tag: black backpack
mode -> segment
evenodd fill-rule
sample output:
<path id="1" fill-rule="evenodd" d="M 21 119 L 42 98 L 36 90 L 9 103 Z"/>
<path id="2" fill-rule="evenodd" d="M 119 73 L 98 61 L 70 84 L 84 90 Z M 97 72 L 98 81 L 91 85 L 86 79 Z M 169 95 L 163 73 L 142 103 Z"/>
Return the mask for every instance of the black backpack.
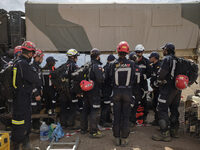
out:
<path id="1" fill-rule="evenodd" d="M 51 79 L 52 83 L 56 88 L 58 90 L 68 90 L 69 88 L 69 80 L 68 75 L 69 69 L 69 65 L 65 63 L 65 64 L 62 65 L 53 71 L 50 72 Z"/>
<path id="2" fill-rule="evenodd" d="M 175 57 L 176 63 L 175 71 L 174 73 L 174 77 L 176 77 L 178 75 L 184 75 L 188 76 L 189 80 L 189 84 L 188 84 L 189 86 L 193 84 L 193 83 L 197 83 L 196 81 L 198 77 L 198 65 L 195 63 L 189 60 L 187 60 L 183 58 L 179 58 Z"/>
<path id="3" fill-rule="evenodd" d="M 1 83 L 0 89 L 1 97 L 6 100 L 10 100 L 14 98 L 15 90 L 14 86 L 13 85 L 13 69 L 15 64 L 18 60 L 19 59 L 14 59 L 16 60 L 13 60 L 6 64 L 4 66 L 0 71 L 0 85 Z"/>
<path id="4" fill-rule="evenodd" d="M 81 82 L 83 80 L 89 80 L 89 75 L 92 67 L 92 63 L 91 62 L 87 62 L 86 64 L 82 66 L 74 72 L 71 74 L 72 79 L 75 81 Z"/>

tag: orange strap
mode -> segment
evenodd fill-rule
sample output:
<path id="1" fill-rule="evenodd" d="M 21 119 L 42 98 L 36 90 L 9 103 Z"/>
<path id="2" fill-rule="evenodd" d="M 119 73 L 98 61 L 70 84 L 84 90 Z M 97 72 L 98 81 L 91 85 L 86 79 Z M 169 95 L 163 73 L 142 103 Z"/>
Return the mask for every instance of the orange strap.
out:
<path id="1" fill-rule="evenodd" d="M 55 66 L 52 66 L 52 71 L 55 71 Z M 51 78 L 51 75 L 49 75 L 49 78 Z"/>

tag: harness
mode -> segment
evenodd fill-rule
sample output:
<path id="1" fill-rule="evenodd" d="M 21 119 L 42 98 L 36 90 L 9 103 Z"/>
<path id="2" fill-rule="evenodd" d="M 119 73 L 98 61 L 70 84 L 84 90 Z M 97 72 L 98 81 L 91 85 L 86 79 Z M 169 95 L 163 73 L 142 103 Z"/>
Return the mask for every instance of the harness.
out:
<path id="1" fill-rule="evenodd" d="M 120 64 L 116 64 L 115 73 L 115 84 L 117 88 L 131 88 L 130 84 L 131 78 L 131 67 L 126 64 L 122 64 L 118 63 Z M 119 73 L 121 72 L 126 72 L 127 74 L 126 78 L 126 82 L 125 85 L 119 85 Z"/>

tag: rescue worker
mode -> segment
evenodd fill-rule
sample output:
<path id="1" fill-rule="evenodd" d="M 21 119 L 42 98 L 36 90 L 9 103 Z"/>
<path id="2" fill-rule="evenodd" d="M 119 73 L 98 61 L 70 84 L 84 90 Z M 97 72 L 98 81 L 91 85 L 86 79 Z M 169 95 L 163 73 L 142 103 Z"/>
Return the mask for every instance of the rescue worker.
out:
<path id="1" fill-rule="evenodd" d="M 52 84 L 50 72 L 55 70 L 55 65 L 57 60 L 54 57 L 50 56 L 46 59 L 46 65 L 42 68 L 42 72 L 44 77 L 44 84 L 43 95 L 44 93 L 43 97 L 45 101 L 46 105 L 46 111 L 49 115 L 53 115 L 55 112 L 56 99 L 55 101 L 56 93 L 56 91 L 53 84 Z"/>
<path id="2" fill-rule="evenodd" d="M 36 86 L 38 92 L 37 95 L 40 95 L 42 98 L 43 88 L 43 77 L 40 65 L 42 63 L 44 54 L 43 54 L 42 50 L 38 49 L 36 49 L 36 51 L 33 57 L 34 57 L 34 62 L 33 60 L 32 66 L 36 71 L 38 75 L 39 80 L 39 84 L 37 85 Z M 31 107 L 32 105 L 32 114 L 39 114 L 41 110 L 41 101 L 37 101 L 35 98 L 35 95 L 33 95 L 32 98 Z M 40 123 L 40 119 L 32 119 L 32 124 L 33 128 L 35 128 L 39 129 Z"/>
<path id="3" fill-rule="evenodd" d="M 179 126 L 179 114 L 178 109 L 181 97 L 181 91 L 176 88 L 175 85 L 175 81 L 174 76 L 175 66 L 174 66 L 176 61 L 175 56 L 175 46 L 171 43 L 167 43 L 166 45 L 162 47 L 163 51 L 163 55 L 165 56 L 162 62 L 158 73 L 158 77 L 156 82 L 154 83 L 160 86 L 160 93 L 158 99 L 158 107 L 157 105 L 160 130 L 160 134 L 152 136 L 152 139 L 158 141 L 163 141 L 167 142 L 171 141 L 171 136 L 173 137 L 177 137 L 177 134 Z M 167 111 L 170 110 L 171 116 L 170 114 L 170 118 Z"/>
<path id="4" fill-rule="evenodd" d="M 22 50 L 20 44 L 18 47 L 17 45 L 14 49 L 14 59 L 18 58 L 22 53 Z"/>
<path id="5" fill-rule="evenodd" d="M 127 139 L 129 135 L 129 123 L 130 111 L 130 107 L 132 96 L 132 90 L 133 82 L 135 77 L 134 68 L 134 63 L 131 61 L 126 59 L 126 56 L 129 52 L 129 46 L 127 42 L 123 41 L 118 44 L 117 49 L 118 54 L 119 58 L 112 64 L 111 69 L 110 75 L 110 79 L 112 79 L 111 83 L 113 88 L 113 93 L 112 100 L 114 104 L 113 106 L 114 114 L 113 131 L 113 135 L 115 138 L 115 143 L 117 146 L 122 145 L 120 146 L 125 146 L 129 143 Z"/>
<path id="6" fill-rule="evenodd" d="M 60 110 L 61 108 L 60 115 L 60 119 L 62 126 L 69 127 L 73 127 L 75 124 L 76 111 L 78 103 L 78 99 L 76 95 L 77 95 L 76 91 L 70 90 L 71 88 L 72 90 L 72 84 L 71 73 L 73 73 L 78 67 L 76 63 L 77 63 L 78 57 L 80 55 L 78 51 L 74 49 L 69 49 L 66 54 L 67 54 L 68 58 L 67 62 L 61 66 L 67 66 L 62 68 L 66 68 L 68 70 L 63 70 L 62 73 L 63 71 L 67 72 L 66 77 L 68 80 L 68 85 L 67 85 L 68 90 L 66 91 L 60 91 Z"/>
<path id="7" fill-rule="evenodd" d="M 157 108 L 156 110 L 157 106 L 159 93 L 159 88 L 156 84 L 155 86 L 154 83 L 157 79 L 158 71 L 160 68 L 161 61 L 159 60 L 160 56 L 159 53 L 155 52 L 152 52 L 149 57 L 150 62 L 152 67 L 152 72 L 150 80 L 150 84 L 153 90 L 152 92 L 153 96 L 152 103 L 153 110 L 155 114 L 154 115 L 154 121 L 150 124 L 157 126 L 158 124 L 158 117 Z"/>
<path id="8" fill-rule="evenodd" d="M 138 44 L 137 46 L 136 44 L 135 51 L 138 58 L 136 62 L 136 64 L 140 69 L 141 74 L 140 77 L 141 75 L 139 86 L 140 89 L 138 94 L 140 95 L 140 101 L 138 102 L 141 102 L 141 106 L 145 108 L 143 108 L 144 110 L 144 114 L 141 121 L 139 122 L 142 123 L 142 122 L 145 123 L 146 121 L 146 119 L 148 112 L 147 100 L 148 86 L 147 79 L 150 78 L 151 74 L 151 68 L 149 60 L 143 56 L 144 51 L 145 49 L 143 45 L 142 44 Z M 136 106 L 139 104 L 135 104 Z"/>
<path id="9" fill-rule="evenodd" d="M 103 100 L 101 106 L 101 111 L 100 122 L 99 124 L 104 127 L 110 127 L 112 122 L 111 115 L 111 98 L 110 98 L 112 91 L 111 82 L 110 84 L 111 80 L 109 77 L 110 69 L 111 69 L 110 66 L 112 65 L 110 65 L 114 60 L 115 62 L 115 58 L 114 55 L 110 54 L 107 58 L 107 62 L 105 66 L 103 67 L 104 69 L 105 80 L 104 83 L 102 90 L 103 94 Z"/>
<path id="10" fill-rule="evenodd" d="M 97 115 L 100 109 L 100 102 L 101 104 L 100 94 L 103 82 L 104 82 L 104 80 L 102 64 L 100 61 L 100 50 L 96 49 L 98 48 L 93 48 L 90 52 L 91 61 L 91 65 L 90 70 L 88 75 L 90 80 L 92 80 L 94 84 L 94 85 L 93 89 L 84 93 L 84 100 L 83 109 L 81 115 L 81 134 L 86 134 L 88 129 L 88 118 L 91 118 L 89 119 L 90 123 L 90 137 L 94 138 L 98 138 L 102 137 L 102 134 L 99 130 L 98 132 L 97 123 Z"/>
<path id="11" fill-rule="evenodd" d="M 138 117 L 138 113 L 139 113 L 141 112 L 137 112 L 138 106 L 138 102 L 139 102 L 141 97 L 143 97 L 139 94 L 141 94 L 140 90 L 141 90 L 140 86 L 141 72 L 140 68 L 139 67 L 135 62 L 136 62 L 138 58 L 135 52 L 131 52 L 129 55 L 129 60 L 133 61 L 134 62 L 135 76 L 135 80 L 133 84 L 134 84 L 132 90 L 133 95 L 132 98 L 131 105 L 130 122 L 130 127 L 134 127 L 136 123 L 136 121 L 140 120 L 143 116 L 143 114 Z"/>
<path id="12" fill-rule="evenodd" d="M 1 94 L 0 99 L 0 113 L 6 111 L 8 109 L 9 113 L 10 112 L 12 108 L 12 104 L 13 100 L 12 93 L 9 92 L 11 91 L 7 91 L 9 87 L 8 87 L 10 80 L 10 78 L 5 77 L 9 74 L 6 74 L 6 70 L 11 66 L 12 66 L 13 62 L 14 62 L 13 57 L 13 52 L 10 48 L 9 51 L 6 52 L 5 55 L 1 56 L 0 59 L 0 96 Z"/>
<path id="13" fill-rule="evenodd" d="M 36 95 L 37 91 L 36 85 L 38 85 L 39 79 L 37 74 L 33 68 L 30 64 L 32 58 L 35 52 L 35 44 L 29 41 L 25 41 L 22 45 L 22 54 L 23 55 L 19 56 L 19 60 L 15 63 L 13 70 L 13 86 L 15 89 L 15 96 L 13 102 L 12 124 L 13 124 L 12 130 L 12 134 L 11 138 L 13 142 L 13 149 L 15 150 L 19 150 L 22 143 L 22 145 L 24 150 L 29 150 L 31 149 L 29 141 L 29 136 L 31 124 L 31 95 L 34 94 L 36 100 L 40 100 L 41 99 L 40 95 Z"/>

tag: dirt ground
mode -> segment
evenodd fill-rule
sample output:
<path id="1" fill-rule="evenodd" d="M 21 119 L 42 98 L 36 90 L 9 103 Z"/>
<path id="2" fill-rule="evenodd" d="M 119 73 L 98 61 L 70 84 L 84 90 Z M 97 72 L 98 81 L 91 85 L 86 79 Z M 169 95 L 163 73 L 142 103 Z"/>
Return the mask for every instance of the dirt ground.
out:
<path id="1" fill-rule="evenodd" d="M 158 127 L 148 126 L 142 127 L 135 127 L 131 133 L 129 137 L 129 145 L 126 147 L 116 147 L 113 142 L 112 130 L 101 131 L 105 135 L 103 138 L 99 139 L 91 139 L 88 134 L 84 135 L 82 135 L 78 133 L 70 137 L 69 138 L 65 137 L 61 140 L 58 142 L 70 142 L 75 141 L 75 140 L 78 136 L 80 140 L 78 150 L 200 150 L 200 139 L 199 139 L 192 137 L 187 133 L 180 132 L 180 138 L 176 139 L 173 139 L 172 142 L 161 142 L 153 141 L 151 138 L 152 134 L 159 133 L 158 129 L 160 129 Z M 46 146 L 48 146 L 49 142 L 40 142 L 39 139 L 39 135 L 33 134 L 32 134 L 31 138 L 34 146 L 39 146 L 41 150 L 45 150 Z M 196 84 L 195 84 L 183 91 L 182 96 L 183 96 L 182 100 L 186 101 L 187 95 L 193 94 L 195 89 L 197 89 L 200 87 Z M 153 118 L 152 112 L 148 115 L 148 119 L 150 122 Z M 75 132 L 73 131 L 64 131 L 67 132 Z"/>
<path id="2" fill-rule="evenodd" d="M 84 135 L 82 135 L 79 133 L 73 136 L 68 138 L 66 137 L 59 141 L 60 142 L 70 142 L 75 141 L 75 140 L 78 136 L 80 139 L 78 150 L 199 150 L 200 144 L 200 140 L 190 136 L 186 134 L 177 139 L 173 139 L 172 142 L 159 142 L 151 140 L 151 136 L 154 134 L 159 132 L 157 127 L 147 126 L 149 127 L 136 127 L 129 137 L 129 145 L 126 147 L 116 147 L 113 143 L 113 139 L 112 132 L 111 130 L 103 131 L 104 137 L 100 139 L 91 139 L 88 134 Z M 45 149 L 49 143 L 47 142 L 40 142 L 39 139 L 39 135 L 33 134 L 32 133 L 31 138 L 32 144 L 37 147 L 40 147 L 41 150 L 45 150 Z"/>

